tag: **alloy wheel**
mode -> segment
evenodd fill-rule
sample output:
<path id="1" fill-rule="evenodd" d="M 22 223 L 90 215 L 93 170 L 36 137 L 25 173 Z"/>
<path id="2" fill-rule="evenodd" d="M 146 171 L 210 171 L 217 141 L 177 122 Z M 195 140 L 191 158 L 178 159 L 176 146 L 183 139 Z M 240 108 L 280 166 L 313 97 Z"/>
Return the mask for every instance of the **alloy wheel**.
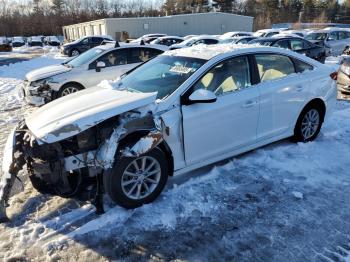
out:
<path id="1" fill-rule="evenodd" d="M 66 87 L 62 92 L 61 96 L 63 97 L 64 96 L 68 95 L 72 93 L 78 92 L 79 90 L 78 88 L 74 87 Z"/>
<path id="2" fill-rule="evenodd" d="M 121 184 L 123 192 L 127 197 L 131 199 L 138 200 L 145 198 L 154 192 L 158 185 L 160 181 L 161 175 L 161 170 L 160 163 L 154 158 L 150 156 L 144 156 L 136 159 L 130 163 L 124 171 L 122 177 Z"/>
<path id="3" fill-rule="evenodd" d="M 308 140 L 309 139 L 316 134 L 317 131 L 320 123 L 320 117 L 319 113 L 316 109 L 312 109 L 305 114 L 301 124 L 301 132 L 304 139 L 304 140 Z"/>

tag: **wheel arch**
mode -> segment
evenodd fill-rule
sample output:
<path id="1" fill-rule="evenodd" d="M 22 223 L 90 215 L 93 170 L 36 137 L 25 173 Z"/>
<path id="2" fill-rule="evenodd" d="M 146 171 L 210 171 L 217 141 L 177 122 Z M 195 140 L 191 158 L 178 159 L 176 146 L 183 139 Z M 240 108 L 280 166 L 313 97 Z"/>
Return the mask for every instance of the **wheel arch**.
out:
<path id="1" fill-rule="evenodd" d="M 53 92 L 53 99 L 55 99 L 59 98 L 59 94 L 61 90 L 67 86 L 72 84 L 73 85 L 79 86 L 82 90 L 85 89 L 86 89 L 81 83 L 74 81 L 71 81 L 67 82 L 62 85 L 61 86 L 58 90 L 53 90 L 54 94 Z"/>
<path id="2" fill-rule="evenodd" d="M 295 122 L 294 127 L 295 128 L 303 112 L 309 107 L 315 105 L 317 106 L 321 109 L 322 113 L 322 122 L 324 121 L 326 113 L 326 105 L 323 99 L 319 98 L 314 98 L 304 105 L 302 109 L 299 113 Z"/>
<path id="3" fill-rule="evenodd" d="M 151 130 L 137 130 L 127 135 L 119 141 L 117 151 L 116 149 L 116 154 L 118 154 L 121 150 L 134 144 L 147 135 Z M 174 172 L 174 160 L 172 152 L 170 147 L 164 139 L 156 146 L 159 148 L 163 151 L 169 161 L 168 160 L 168 164 L 169 176 L 173 176 Z"/>

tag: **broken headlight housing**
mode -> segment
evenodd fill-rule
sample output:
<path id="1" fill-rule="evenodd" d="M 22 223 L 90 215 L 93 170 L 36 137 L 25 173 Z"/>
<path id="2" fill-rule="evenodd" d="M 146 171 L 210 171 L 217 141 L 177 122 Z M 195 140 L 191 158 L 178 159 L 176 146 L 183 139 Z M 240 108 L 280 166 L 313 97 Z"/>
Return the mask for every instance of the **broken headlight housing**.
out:
<path id="1" fill-rule="evenodd" d="M 47 78 L 31 82 L 29 86 L 29 90 L 36 90 L 40 88 L 48 87 L 48 83 L 53 82 L 53 78 L 52 77 L 48 77 L 50 78 Z"/>

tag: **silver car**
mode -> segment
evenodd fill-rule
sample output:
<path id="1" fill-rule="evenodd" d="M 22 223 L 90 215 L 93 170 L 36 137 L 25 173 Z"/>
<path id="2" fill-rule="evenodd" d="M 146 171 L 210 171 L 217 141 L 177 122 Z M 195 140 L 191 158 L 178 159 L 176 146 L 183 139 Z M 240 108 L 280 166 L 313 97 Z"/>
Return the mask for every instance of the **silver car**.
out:
<path id="1" fill-rule="evenodd" d="M 336 56 L 341 55 L 344 51 L 348 49 L 350 45 L 350 31 L 349 31 L 345 29 L 340 29 L 334 28 L 336 29 L 326 29 L 322 30 L 314 31 L 308 34 L 305 38 L 311 42 L 324 45 L 324 46 L 329 48 L 329 50 L 328 55 L 331 55 Z"/>
<path id="2" fill-rule="evenodd" d="M 118 47 L 109 44 L 97 47 L 89 50 L 67 62 L 61 64 L 49 66 L 29 72 L 26 76 L 26 83 L 23 89 L 24 97 L 27 103 L 39 106 L 49 102 L 57 98 L 97 85 L 103 80 L 112 80 L 117 78 L 121 75 L 135 67 L 141 63 L 149 60 L 149 59 L 162 53 L 168 48 L 162 45 L 149 45 L 145 46 L 137 45 L 125 45 Z"/>

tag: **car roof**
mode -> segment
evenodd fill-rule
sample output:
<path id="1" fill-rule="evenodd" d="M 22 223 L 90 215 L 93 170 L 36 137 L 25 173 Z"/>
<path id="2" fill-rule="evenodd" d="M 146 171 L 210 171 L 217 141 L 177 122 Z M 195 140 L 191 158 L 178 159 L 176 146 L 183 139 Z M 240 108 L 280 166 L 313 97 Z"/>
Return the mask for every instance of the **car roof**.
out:
<path id="1" fill-rule="evenodd" d="M 232 55 L 253 52 L 271 52 L 286 53 L 290 55 L 298 55 L 296 53 L 291 51 L 279 48 L 262 46 L 241 44 L 236 45 L 226 44 L 221 45 L 197 45 L 192 47 L 172 50 L 167 51 L 163 55 L 177 56 L 193 58 L 197 58 L 207 60 L 209 60 L 217 56 L 228 52 Z"/>
<path id="2" fill-rule="evenodd" d="M 143 48 L 153 48 L 164 51 L 168 50 L 168 47 L 163 45 L 151 44 L 139 45 L 141 44 L 139 44 L 119 43 L 120 47 L 114 47 L 115 43 L 116 42 L 113 42 L 95 47 L 93 48 L 100 49 L 107 51 L 120 49 L 125 48 L 132 48 L 136 47 Z"/>

